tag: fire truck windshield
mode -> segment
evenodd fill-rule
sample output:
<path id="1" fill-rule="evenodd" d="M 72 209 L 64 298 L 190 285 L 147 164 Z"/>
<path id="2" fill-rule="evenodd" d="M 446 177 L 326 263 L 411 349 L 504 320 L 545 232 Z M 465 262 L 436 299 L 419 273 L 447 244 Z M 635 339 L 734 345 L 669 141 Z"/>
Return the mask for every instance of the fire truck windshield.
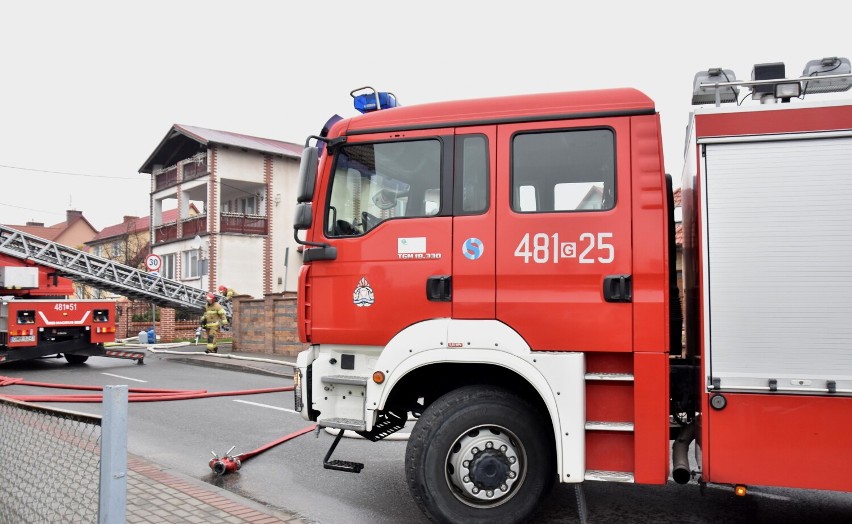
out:
<path id="1" fill-rule="evenodd" d="M 413 141 L 359 144 L 343 147 L 337 155 L 331 183 L 331 197 L 325 225 L 327 237 L 363 235 L 383 221 L 397 217 L 410 217 L 435 215 L 440 211 L 441 165 L 441 145 L 437 138 Z"/>

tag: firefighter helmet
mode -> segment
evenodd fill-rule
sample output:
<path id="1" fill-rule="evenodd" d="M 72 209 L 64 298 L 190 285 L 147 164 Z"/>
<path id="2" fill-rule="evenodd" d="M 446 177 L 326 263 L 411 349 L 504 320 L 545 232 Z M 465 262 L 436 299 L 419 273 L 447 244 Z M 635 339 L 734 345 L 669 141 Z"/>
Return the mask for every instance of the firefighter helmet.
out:
<path id="1" fill-rule="evenodd" d="M 218 291 L 221 293 L 225 293 L 227 291 L 227 287 L 225 285 L 221 285 L 218 287 Z"/>
<path id="2" fill-rule="evenodd" d="M 214 302 L 215 302 L 216 298 L 214 294 L 212 293 L 207 293 L 206 298 L 207 302 L 211 303 Z"/>

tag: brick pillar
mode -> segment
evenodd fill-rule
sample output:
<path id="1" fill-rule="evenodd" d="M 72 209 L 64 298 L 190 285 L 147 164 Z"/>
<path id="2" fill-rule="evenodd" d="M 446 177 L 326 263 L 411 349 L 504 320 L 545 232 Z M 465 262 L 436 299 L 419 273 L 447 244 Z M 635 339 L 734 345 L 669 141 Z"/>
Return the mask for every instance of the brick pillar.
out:
<path id="1" fill-rule="evenodd" d="M 159 313 L 160 320 L 157 331 L 160 338 L 160 342 L 173 342 L 175 339 L 175 310 L 172 308 L 160 308 Z"/>
<path id="2" fill-rule="evenodd" d="M 130 309 L 130 302 L 124 299 L 116 303 L 116 314 L 117 318 L 116 331 L 116 339 L 129 338 L 134 335 L 129 333 L 129 329 L 132 313 Z"/>

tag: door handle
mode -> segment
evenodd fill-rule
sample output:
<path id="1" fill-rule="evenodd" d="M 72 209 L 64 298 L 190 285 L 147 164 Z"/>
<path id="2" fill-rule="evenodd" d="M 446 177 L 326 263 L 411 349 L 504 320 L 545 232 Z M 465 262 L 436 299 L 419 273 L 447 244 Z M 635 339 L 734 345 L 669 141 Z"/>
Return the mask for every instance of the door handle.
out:
<path id="1" fill-rule="evenodd" d="M 606 302 L 618 302 L 627 303 L 632 302 L 632 275 L 609 275 L 604 278 L 603 287 L 604 298 Z"/>
<path id="2" fill-rule="evenodd" d="M 451 301 L 452 296 L 451 275 L 439 275 L 436 276 L 427 277 L 426 290 L 427 299 L 430 301 L 446 302 Z"/>

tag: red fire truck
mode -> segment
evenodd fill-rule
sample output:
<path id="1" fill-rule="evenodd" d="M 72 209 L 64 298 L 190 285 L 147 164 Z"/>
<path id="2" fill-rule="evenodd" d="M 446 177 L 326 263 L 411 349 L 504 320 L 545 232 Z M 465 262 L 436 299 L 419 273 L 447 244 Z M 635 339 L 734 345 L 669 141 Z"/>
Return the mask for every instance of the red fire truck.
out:
<path id="1" fill-rule="evenodd" d="M 63 355 L 69 364 L 82 364 L 91 356 L 104 356 L 133 359 L 142 364 L 144 351 L 114 351 L 105 349 L 104 343 L 115 342 L 116 330 L 115 302 L 107 300 L 76 300 L 66 298 L 75 294 L 71 280 L 59 276 L 50 268 L 0 253 L 0 363 L 34 359 L 54 355 Z"/>
<path id="2" fill-rule="evenodd" d="M 816 96 L 852 87 L 849 59 L 827 58 L 807 63 L 803 76 L 787 80 L 783 63 L 755 65 L 750 81 L 738 81 L 731 70 L 716 68 L 696 74 L 683 171 L 683 312 L 679 295 L 672 182 L 664 170 L 660 117 L 651 98 L 634 89 L 537 94 L 398 107 L 395 95 L 366 88 L 351 92 L 363 116 L 331 120 L 320 135 L 309 137 L 303 157 L 295 220 L 296 239 L 305 246 L 299 281 L 298 330 L 309 348 L 297 357 L 296 410 L 322 427 L 353 431 L 371 440 L 380 440 L 417 418 L 408 440 L 405 469 L 411 493 L 423 512 L 437 522 L 519 522 L 529 517 L 554 482 L 580 483 L 586 480 L 656 484 L 689 482 L 758 485 L 851 491 L 852 482 L 839 467 L 852 453 L 852 108 L 852 102 Z M 342 430 L 323 461 L 327 468 L 358 472 L 363 464 L 330 459 Z M 696 453 L 691 465 L 687 452 L 693 442 Z"/>

